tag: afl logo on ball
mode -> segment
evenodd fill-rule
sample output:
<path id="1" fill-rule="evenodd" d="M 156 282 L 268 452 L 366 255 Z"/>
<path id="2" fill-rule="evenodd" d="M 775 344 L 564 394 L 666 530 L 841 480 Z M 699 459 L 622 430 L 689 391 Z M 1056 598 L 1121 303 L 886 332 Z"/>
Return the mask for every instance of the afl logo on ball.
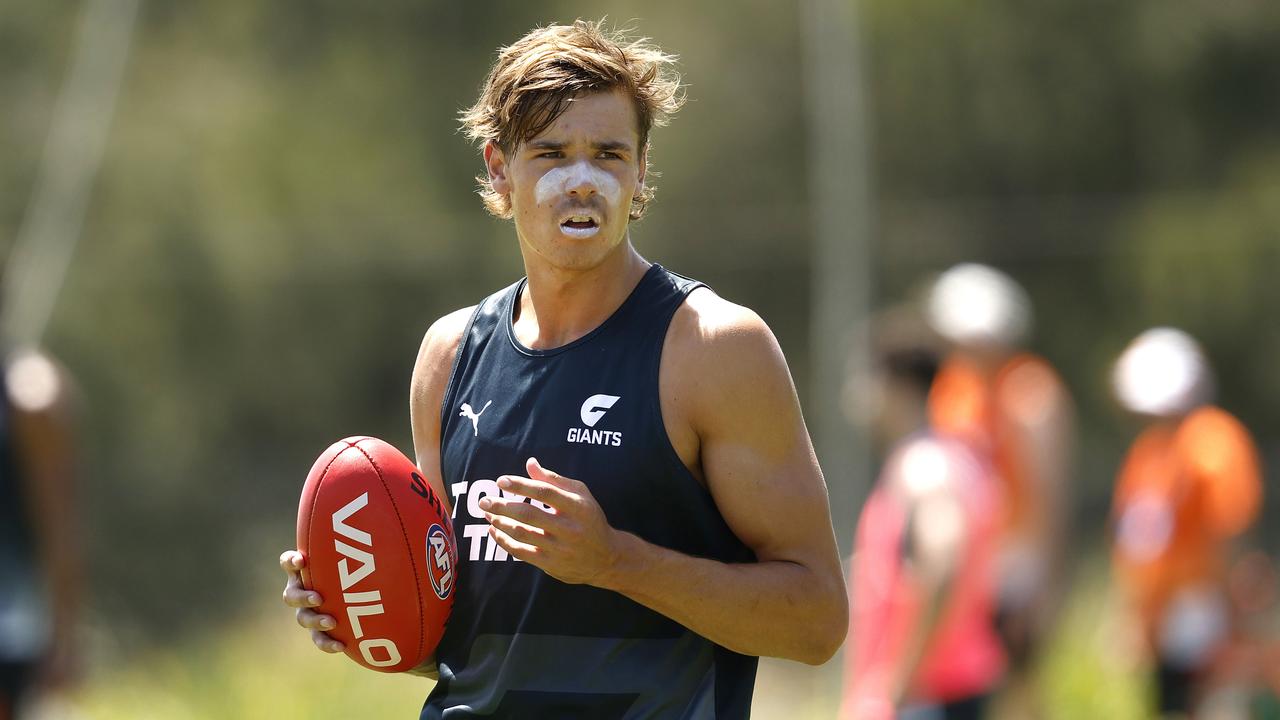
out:
<path id="1" fill-rule="evenodd" d="M 437 596 L 442 600 L 448 598 L 452 590 L 454 560 L 451 544 L 448 536 L 440 525 L 433 523 L 428 532 L 427 543 L 428 574 L 433 588 Z"/>

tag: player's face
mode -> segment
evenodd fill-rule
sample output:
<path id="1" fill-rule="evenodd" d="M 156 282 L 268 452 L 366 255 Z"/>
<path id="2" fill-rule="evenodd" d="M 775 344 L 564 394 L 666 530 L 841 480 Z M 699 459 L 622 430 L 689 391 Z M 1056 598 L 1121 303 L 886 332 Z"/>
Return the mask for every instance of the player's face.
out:
<path id="1" fill-rule="evenodd" d="M 645 162 L 639 142 L 635 109 L 630 99 L 620 92 L 602 92 L 575 98 L 564 113 L 541 134 L 518 146 L 507 156 L 491 144 L 485 151 L 494 191 L 510 196 L 516 229 L 527 261 L 534 259 L 562 269 L 585 269 L 597 266 L 621 246 L 626 236 L 631 200 L 642 188 Z"/>

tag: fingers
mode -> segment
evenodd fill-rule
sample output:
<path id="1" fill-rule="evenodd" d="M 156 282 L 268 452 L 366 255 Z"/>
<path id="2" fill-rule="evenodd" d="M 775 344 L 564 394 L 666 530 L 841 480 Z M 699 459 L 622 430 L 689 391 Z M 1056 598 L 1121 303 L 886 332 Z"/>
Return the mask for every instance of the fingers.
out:
<path id="1" fill-rule="evenodd" d="M 545 503 L 553 507 L 565 507 L 580 500 L 580 495 L 569 491 L 547 481 L 517 476 L 502 476 L 497 479 L 498 486 L 505 492 L 513 493 Z"/>
<path id="2" fill-rule="evenodd" d="M 537 479 L 576 494 L 580 492 L 582 486 L 580 482 L 563 476 L 555 472 L 542 467 L 536 458 L 530 457 L 526 462 L 526 469 L 531 478 Z"/>
<path id="3" fill-rule="evenodd" d="M 345 644 L 320 631 L 312 631 L 311 636 L 314 644 L 321 650 L 328 653 L 339 653 L 345 650 Z"/>
<path id="4" fill-rule="evenodd" d="M 296 613 L 296 620 L 298 625 L 310 631 L 312 641 L 321 650 L 331 653 L 342 652 L 346 645 L 329 635 L 325 631 L 334 629 L 336 625 L 335 619 L 331 616 L 323 614 L 304 608 L 299 608 Z"/>
<path id="5" fill-rule="evenodd" d="M 518 559 L 538 566 L 538 550 L 535 546 L 515 540 L 503 530 L 492 524 L 489 529 L 490 537 L 512 556 Z"/>
<path id="6" fill-rule="evenodd" d="M 319 594 L 304 587 L 298 579 L 292 577 L 288 582 L 283 593 L 283 601 L 285 605 L 295 608 L 305 608 L 316 607 L 322 604 L 322 598 Z"/>
<path id="7" fill-rule="evenodd" d="M 542 528 L 526 524 L 497 514 L 487 513 L 487 518 L 491 524 L 513 539 L 531 546 L 536 546 L 545 541 L 547 532 Z"/>
<path id="8" fill-rule="evenodd" d="M 301 552 L 294 550 L 287 550 L 280 555 L 279 561 L 281 569 L 287 573 L 296 573 L 301 571 L 305 565 L 305 559 Z"/>
<path id="9" fill-rule="evenodd" d="M 324 631 L 333 630 L 336 626 L 336 620 L 331 616 L 326 614 L 322 614 L 307 608 L 299 608 L 296 612 L 296 619 L 298 624 L 306 629 Z"/>
<path id="10" fill-rule="evenodd" d="M 332 616 L 309 609 L 322 604 L 322 598 L 319 594 L 304 587 L 301 578 L 301 570 L 306 566 L 303 554 L 295 550 L 288 550 L 280 555 L 279 562 L 281 569 L 289 575 L 283 594 L 283 600 L 286 605 L 296 609 L 295 617 L 298 624 L 310 632 L 313 643 L 321 650 L 328 653 L 339 653 L 346 649 L 344 644 L 328 635 L 325 631 L 338 627 L 336 621 Z"/>
<path id="11" fill-rule="evenodd" d="M 288 579 L 282 597 L 284 604 L 294 608 L 305 608 L 319 606 L 322 602 L 321 596 L 317 593 L 306 588 L 302 582 L 301 571 L 305 564 L 305 560 L 302 554 L 295 550 L 290 550 L 280 554 L 280 567 L 287 573 Z"/>
<path id="12" fill-rule="evenodd" d="M 503 498 L 490 496 L 480 499 L 478 506 L 489 515 L 500 515 L 534 527 L 545 528 L 554 522 L 554 514 L 540 507 L 510 498 Z"/>

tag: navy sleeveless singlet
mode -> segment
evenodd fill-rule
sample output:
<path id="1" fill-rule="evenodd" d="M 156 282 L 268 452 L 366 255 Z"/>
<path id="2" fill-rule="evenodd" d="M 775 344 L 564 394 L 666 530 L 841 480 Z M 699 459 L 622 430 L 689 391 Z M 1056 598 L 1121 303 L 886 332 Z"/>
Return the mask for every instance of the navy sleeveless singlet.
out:
<path id="1" fill-rule="evenodd" d="M 588 335 L 556 349 L 531 350 L 517 341 L 511 323 L 525 280 L 488 297 L 478 306 L 464 334 L 442 406 L 441 460 L 444 486 L 452 496 L 460 562 L 453 613 L 437 653 L 440 679 L 424 706 L 421 718 L 748 718 L 758 658 L 736 654 L 620 594 L 590 586 L 564 584 L 530 564 L 517 561 L 490 539 L 479 499 L 501 493 L 494 480 L 504 474 L 526 476 L 525 459 L 536 456 L 543 467 L 587 484 L 613 527 L 685 554 L 732 562 L 754 561 L 754 556 L 728 528 L 707 490 L 695 480 L 671 446 L 661 415 L 658 385 L 660 357 L 669 322 L 689 293 L 702 285 L 654 264 L 615 313 Z"/>

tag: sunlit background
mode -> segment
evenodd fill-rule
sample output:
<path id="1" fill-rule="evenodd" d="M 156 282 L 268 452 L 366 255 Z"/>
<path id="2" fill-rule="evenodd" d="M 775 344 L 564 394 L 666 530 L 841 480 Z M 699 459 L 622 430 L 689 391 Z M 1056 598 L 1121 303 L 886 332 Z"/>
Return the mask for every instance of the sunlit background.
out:
<path id="1" fill-rule="evenodd" d="M 81 401 L 82 470 L 76 498 L 86 562 L 81 681 L 57 710 L 89 718 L 277 718 L 416 717 L 426 681 L 378 675 L 315 651 L 279 600 L 278 552 L 292 546 L 298 492 L 314 457 L 338 437 L 370 433 L 410 451 L 407 386 L 418 343 L 430 321 L 512 282 L 522 273 L 511 226 L 486 216 L 473 189 L 480 156 L 457 131 L 457 111 L 471 103 L 496 49 L 538 24 L 607 15 L 679 55 L 691 102 L 652 138 L 658 202 L 631 234 L 641 253 L 759 311 L 786 352 L 832 489 L 834 519 L 845 553 L 877 460 L 838 413 L 839 376 L 868 312 L 908 296 L 932 275 L 961 260 L 993 264 L 1024 284 L 1035 312 L 1031 346 L 1057 366 L 1077 404 L 1079 438 L 1072 509 L 1074 582 L 1055 645 L 1040 674 L 1055 717 L 1144 718 L 1142 676 L 1110 659 L 1105 635 L 1107 514 L 1120 457 L 1138 429 L 1110 395 L 1109 368 L 1131 337 L 1154 325 L 1176 325 L 1199 339 L 1217 375 L 1218 402 L 1251 429 L 1263 456 L 1268 497 L 1250 541 L 1274 554 L 1280 549 L 1275 497 L 1280 451 L 1280 5 L 1270 0 L 970 0 L 635 2 L 250 1 L 106 2 L 107 14 L 86 21 L 89 2 L 4 0 L 0 5 L 0 251 L 11 248 L 39 211 L 38 190 L 59 150 L 45 142 L 104 133 L 100 168 L 90 147 L 61 160 L 85 171 L 83 228 L 71 207 L 54 212 L 54 238 L 78 237 L 65 278 L 27 275 L 36 288 L 59 290 L 41 341 L 75 376 Z M 757 689 L 757 717 L 831 718 L 838 703 L 840 658 L 819 669 L 766 661 Z M 117 95 L 58 114 L 76 60 L 105 35 L 124 40 Z"/>

